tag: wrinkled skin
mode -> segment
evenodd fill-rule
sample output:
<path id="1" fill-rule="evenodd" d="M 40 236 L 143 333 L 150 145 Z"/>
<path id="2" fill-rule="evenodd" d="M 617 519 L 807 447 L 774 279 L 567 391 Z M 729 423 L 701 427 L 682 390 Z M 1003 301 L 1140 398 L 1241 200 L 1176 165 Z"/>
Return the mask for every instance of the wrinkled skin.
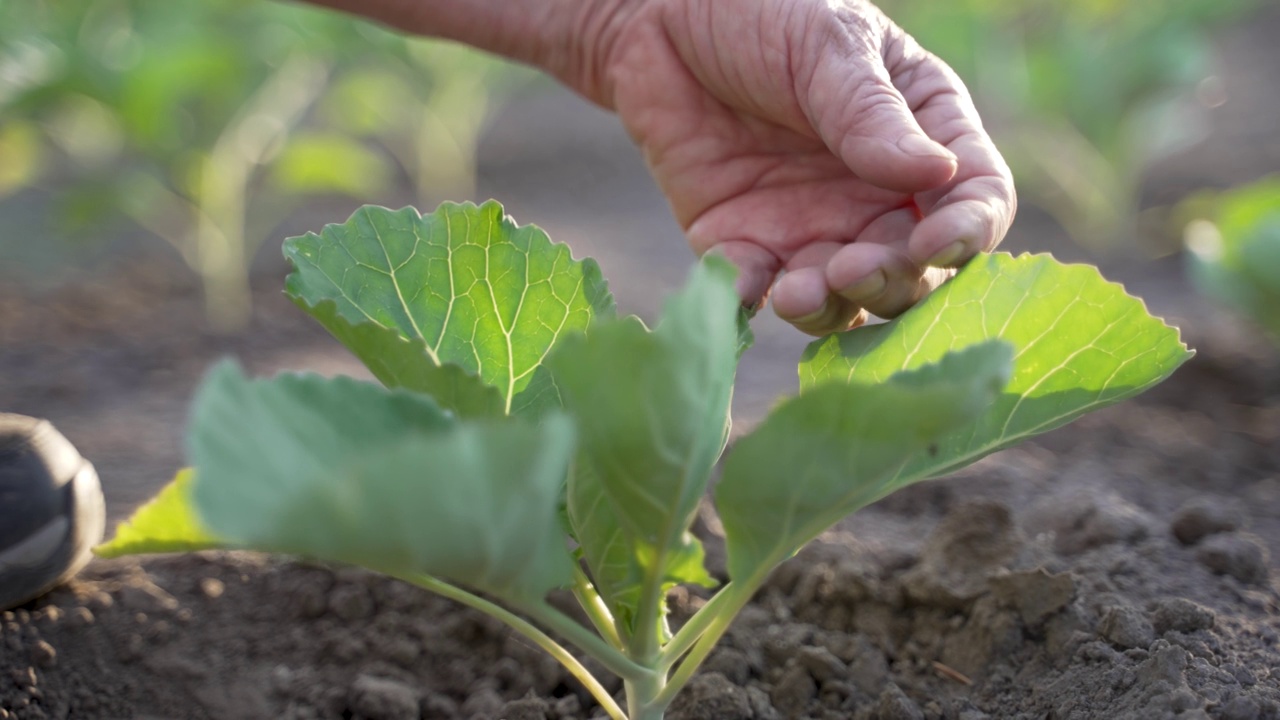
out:
<path id="1" fill-rule="evenodd" d="M 453 37 L 544 68 L 599 105 L 614 110 L 639 146 L 696 253 L 719 252 L 740 266 L 739 290 L 747 303 L 759 303 L 770 291 L 775 312 L 805 332 L 823 334 L 856 326 L 870 313 L 891 318 L 907 309 L 973 255 L 998 245 L 1013 219 L 1016 201 L 1009 169 L 985 132 L 962 81 L 940 60 L 922 49 L 874 6 L 862 0 L 518 0 L 312 0 L 375 17 L 412 31 Z"/>

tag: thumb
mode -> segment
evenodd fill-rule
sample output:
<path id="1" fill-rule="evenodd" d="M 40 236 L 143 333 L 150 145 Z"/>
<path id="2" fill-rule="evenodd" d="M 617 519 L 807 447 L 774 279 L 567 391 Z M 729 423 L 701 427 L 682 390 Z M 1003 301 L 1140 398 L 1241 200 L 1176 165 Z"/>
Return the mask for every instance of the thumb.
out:
<path id="1" fill-rule="evenodd" d="M 797 95 L 819 136 L 855 175 L 879 187 L 900 192 L 916 192 L 940 186 L 951 179 L 957 168 L 957 156 L 924 134 L 905 98 L 892 82 L 879 51 L 859 43 L 854 47 L 847 47 L 856 40 L 849 38 L 830 44 L 817 62 L 807 84 Z"/>

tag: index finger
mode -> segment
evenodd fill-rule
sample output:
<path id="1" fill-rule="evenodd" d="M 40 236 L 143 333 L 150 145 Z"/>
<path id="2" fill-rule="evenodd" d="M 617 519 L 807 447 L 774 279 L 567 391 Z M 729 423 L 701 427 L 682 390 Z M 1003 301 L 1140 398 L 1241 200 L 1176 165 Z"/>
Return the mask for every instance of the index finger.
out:
<path id="1" fill-rule="evenodd" d="M 940 59 L 924 50 L 903 33 L 901 42 L 890 50 L 886 62 L 893 78 L 925 133 L 956 155 L 958 163 L 956 175 L 943 187 L 915 195 L 923 217 L 912 233 L 908 245 L 908 256 L 917 264 L 941 267 L 957 267 L 979 252 L 989 251 L 999 244 L 1008 230 L 1016 213 L 1016 195 L 1011 171 L 983 126 L 975 106 L 961 79 Z"/>

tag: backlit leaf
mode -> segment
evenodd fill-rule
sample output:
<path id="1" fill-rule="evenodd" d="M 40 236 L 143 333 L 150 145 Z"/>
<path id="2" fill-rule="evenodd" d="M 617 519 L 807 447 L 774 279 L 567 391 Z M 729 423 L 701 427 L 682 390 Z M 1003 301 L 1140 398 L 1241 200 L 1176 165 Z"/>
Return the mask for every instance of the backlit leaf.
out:
<path id="1" fill-rule="evenodd" d="M 1125 293 L 1119 285 L 1105 281 L 1092 266 L 1061 264 L 1046 255 L 1014 257 L 1001 253 L 975 257 L 962 272 L 894 322 L 827 337 L 810 345 L 799 368 L 802 389 L 835 379 L 868 383 L 880 382 L 900 371 L 935 362 L 949 351 L 996 338 L 1014 347 L 1013 376 L 999 398 L 981 417 L 939 440 L 935 454 L 917 457 L 898 472 L 902 482 L 952 472 L 996 450 L 1060 426 L 1092 410 L 1127 399 L 1162 381 L 1191 355 L 1179 339 L 1178 331 L 1149 315 L 1141 301 Z"/>
<path id="2" fill-rule="evenodd" d="M 517 226 L 496 201 L 481 204 L 444 204 L 432 214 L 421 216 L 412 207 L 396 211 L 373 207 L 360 208 L 346 223 L 286 241 L 284 252 L 295 268 L 287 280 L 287 294 L 305 310 L 326 321 L 315 309 L 326 301 L 334 303 L 335 313 L 351 325 L 370 323 L 393 331 L 411 342 L 402 346 L 404 358 L 381 357 L 392 345 L 384 341 L 372 348 L 358 342 L 359 338 L 338 336 L 362 359 L 406 368 L 414 364 L 455 364 L 501 392 L 505 409 L 537 404 L 514 401 L 530 385 L 552 346 L 565 335 L 586 329 L 594 318 L 613 314 L 613 300 L 594 260 L 574 261 L 567 246 L 553 243 L 535 226 Z M 531 389 L 545 396 L 549 387 L 544 384 Z"/>
<path id="3" fill-rule="evenodd" d="M 170 483 L 163 488 L 159 494 L 137 510 L 127 521 L 118 525 L 115 535 L 111 540 L 98 546 L 94 550 L 99 556 L 110 558 L 136 554 L 180 552 L 226 547 L 206 530 L 195 513 L 192 500 L 193 471 L 189 468 L 180 471 Z"/>

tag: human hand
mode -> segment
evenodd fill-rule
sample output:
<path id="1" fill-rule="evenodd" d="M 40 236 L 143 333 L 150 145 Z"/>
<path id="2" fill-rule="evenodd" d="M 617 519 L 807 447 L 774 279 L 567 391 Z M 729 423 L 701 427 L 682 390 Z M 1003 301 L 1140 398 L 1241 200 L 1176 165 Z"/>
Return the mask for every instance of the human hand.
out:
<path id="1" fill-rule="evenodd" d="M 739 290 L 745 302 L 760 303 L 771 290 L 774 312 L 805 332 L 820 335 L 857 326 L 871 313 L 890 318 L 906 310 L 976 253 L 997 246 L 1013 220 L 1016 202 L 1010 171 L 989 138 L 959 77 L 864 0 L 489 0 L 309 0 L 371 17 L 412 32 L 447 37 L 541 67 L 601 106 L 615 110 L 640 148 L 696 253 L 721 252 L 740 267 Z"/>
<path id="2" fill-rule="evenodd" d="M 1016 200 L 1009 169 L 990 140 L 960 79 L 939 59 L 923 50 L 870 3 L 859 0 L 637 0 L 601 3 L 610 7 L 581 27 L 594 36 L 586 62 L 560 76 L 599 104 L 615 110 L 639 146 L 696 253 L 720 252 L 740 267 L 739 290 L 746 303 L 760 302 L 771 289 L 774 312 L 803 331 L 818 335 L 858 326 L 870 313 L 892 318 L 910 307 L 977 252 L 990 250 L 1003 238 L 1015 214 Z"/>

